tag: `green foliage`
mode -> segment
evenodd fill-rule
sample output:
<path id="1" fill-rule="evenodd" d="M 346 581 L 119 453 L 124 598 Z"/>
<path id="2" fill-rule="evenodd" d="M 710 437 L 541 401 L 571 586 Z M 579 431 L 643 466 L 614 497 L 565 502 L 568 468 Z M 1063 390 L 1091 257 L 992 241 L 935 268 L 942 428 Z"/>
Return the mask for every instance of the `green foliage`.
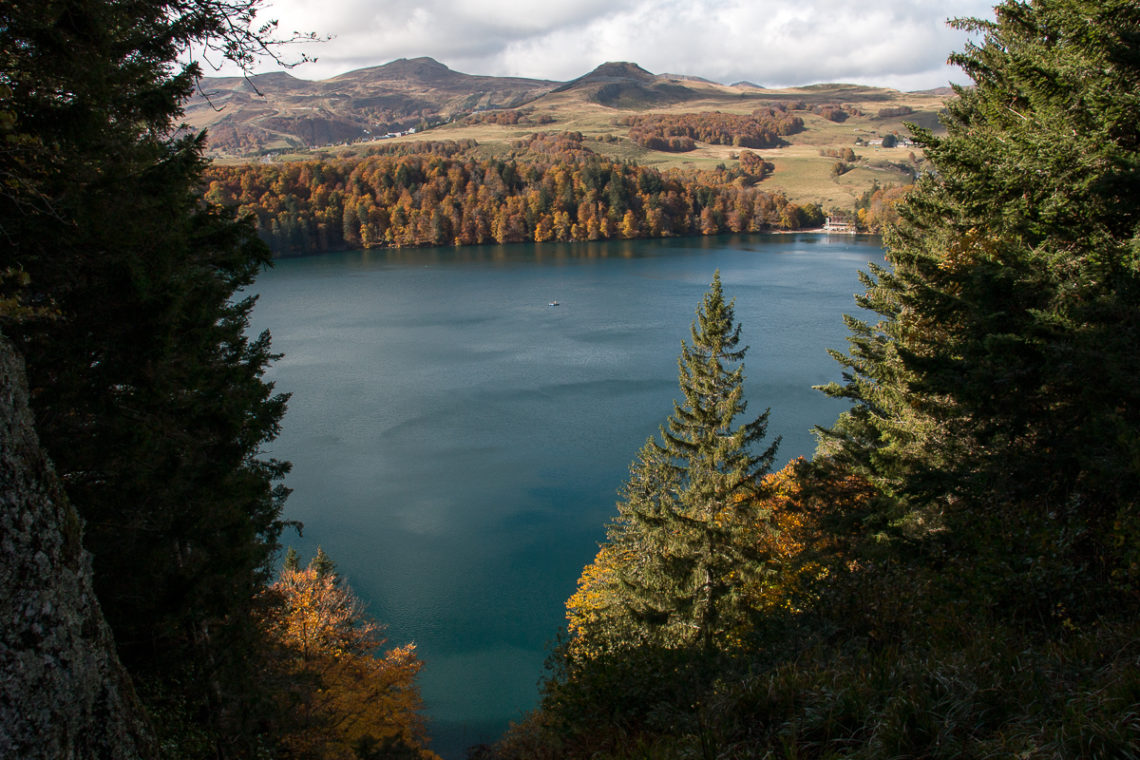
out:
<path id="1" fill-rule="evenodd" d="M 1140 632 L 1134 620 L 1091 626 L 1052 640 L 998 623 L 983 612 L 954 607 L 921 619 L 912 612 L 893 621 L 888 641 L 836 632 L 839 615 L 814 616 L 786 633 L 783 643 L 766 652 L 702 659 L 689 652 L 644 647 L 591 659 L 572 660 L 572 669 L 555 673 L 540 711 L 511 729 L 496 747 L 498 760 L 594 758 L 789 757 L 807 760 L 842 757 L 857 760 L 914 757 L 953 759 L 968 757 L 1085 758 L 1134 758 L 1140 745 L 1140 686 L 1134 666 Z M 899 589 L 882 586 L 884 602 Z"/>
<path id="2" fill-rule="evenodd" d="M 1136 631 L 1132 625 L 1086 633 L 1059 645 L 1046 647 L 1014 631 L 988 627 L 957 630 L 958 641 L 942 641 L 923 647 L 867 649 L 854 640 L 846 646 L 813 648 L 765 674 L 720 683 L 705 700 L 719 715 L 716 727 L 717 743 L 747 756 L 762 756 L 766 752 L 800 758 L 846 757 L 851 758 L 924 757 L 937 758 L 985 757 L 1070 758 L 1135 756 L 1140 727 L 1135 724 L 1136 686 L 1121 648 Z"/>
<path id="3" fill-rule="evenodd" d="M 958 22 L 983 36 L 955 59 L 976 82 L 947 106 L 945 138 L 917 131 L 932 168 L 897 207 L 898 221 L 886 233 L 889 267 L 871 267 L 859 303 L 879 316 L 874 323 L 850 317 L 844 381 L 825 390 L 853 404 L 822 437 L 814 462 L 794 472 L 785 491 L 800 506 L 823 503 L 818 536 L 801 546 L 792 578 L 806 581 L 770 625 L 697 677 L 650 646 L 559 659 L 542 710 L 501 744 L 504 759 L 538 744 L 550 758 L 715 757 L 866 758 L 930 757 L 1133 758 L 1140 756 L 1140 678 L 1136 672 L 1140 485 L 1140 353 L 1140 184 L 1135 181 L 1140 159 L 1140 6 L 1124 0 L 1003 2 L 993 23 Z M 618 593 L 613 570 L 642 555 L 603 549 L 579 589 Z M 626 508 L 641 524 L 667 525 L 640 497 L 652 464 L 646 449 L 626 491 Z M 860 223 L 884 222 L 892 197 L 879 190 L 859 200 Z M 602 615 L 583 619 L 582 631 L 606 627 Z M 670 545 L 674 530 L 641 531 Z"/>
<path id="4" fill-rule="evenodd" d="M 258 457 L 259 448 L 274 436 L 286 402 L 261 377 L 272 356 L 268 336 L 246 336 L 252 300 L 239 295 L 269 258 L 250 225 L 234 221 L 232 213 L 201 202 L 198 186 L 204 166 L 199 136 L 175 136 L 181 101 L 191 91 L 197 68 L 176 66 L 179 54 L 193 42 L 222 49 L 238 60 L 267 42 L 249 27 L 258 0 L 107 2 L 103 0 L 13 0 L 0 6 L 0 74 L 5 102 L 0 110 L 0 231 L 0 271 L 19 271 L 21 308 L 53 318 L 27 320 L 5 308 L 5 327 L 25 355 L 39 435 L 86 525 L 85 541 L 94 558 L 96 592 L 116 637 L 118 651 L 156 715 L 176 714 L 196 731 L 176 730 L 172 742 L 194 755 L 204 732 L 216 757 L 253 752 L 259 741 L 246 722 L 254 719 L 258 632 L 252 614 L 282 527 L 279 515 L 286 490 L 274 485 L 288 465 Z"/>
<path id="5" fill-rule="evenodd" d="M 336 565 L 328 556 L 319 545 L 313 558 L 310 562 L 309 567 L 315 571 L 318 578 L 322 578 L 331 577 L 335 582 L 339 580 L 339 575 L 336 571 Z"/>
<path id="6" fill-rule="evenodd" d="M 577 657 L 564 650 L 556 651 L 552 656 L 556 671 L 546 685 L 542 713 L 534 715 L 505 737 L 501 753 L 512 758 L 515 747 L 526 752 L 523 756 L 534 756 L 534 743 L 554 749 L 560 742 L 569 750 L 565 756 L 555 750 L 551 757 L 584 757 L 619 753 L 640 737 L 675 734 L 678 730 L 694 730 L 699 719 L 692 711 L 723 672 L 728 659 L 720 653 L 647 644 L 636 647 L 616 649 L 589 657 Z"/>
<path id="7" fill-rule="evenodd" d="M 1140 367 L 1140 272 L 1137 255 L 1139 188 L 1133 177 L 1140 155 L 1134 129 L 1140 110 L 1140 71 L 1135 52 L 1140 13 L 1132 2 L 1002 4 L 993 23 L 962 22 L 985 36 L 955 59 L 977 82 L 948 104 L 945 137 L 917 133 L 935 172 L 922 178 L 899 210 L 901 219 L 886 238 L 891 271 L 873 269 L 862 304 L 882 316 L 876 326 L 852 319 L 847 384 L 830 386 L 828 393 L 855 401 L 821 448 L 838 466 L 855 468 L 878 484 L 884 497 L 860 522 L 902 540 L 919 540 L 963 566 L 966 588 L 983 604 L 997 604 L 1015 614 L 1052 617 L 1059 604 L 1070 614 L 1092 614 L 1120 603 L 1113 575 L 1128 574 L 1116 547 L 1135 519 L 1140 481 L 1140 400 L 1134 380 Z"/>
<path id="8" fill-rule="evenodd" d="M 599 625 L 578 626 L 584 651 L 648 643 L 660 647 L 697 647 L 709 650 L 731 647 L 747 627 L 749 611 L 743 592 L 752 570 L 761 571 L 750 551 L 755 522 L 753 499 L 775 455 L 778 439 L 759 454 L 752 449 L 766 434 L 768 411 L 734 428 L 735 420 L 747 411 L 743 395 L 743 359 L 747 347 L 739 347 L 740 325 L 735 322 L 733 303 L 725 301 L 718 271 L 698 310 L 691 331 L 691 344 L 683 341 L 678 366 L 683 402 L 676 402 L 659 441 L 648 440 L 632 467 L 604 551 L 615 557 L 602 602 L 582 601 L 603 619 Z"/>
<path id="9" fill-rule="evenodd" d="M 680 596 L 673 606 L 706 649 L 720 642 L 742 624 L 738 599 L 750 561 L 741 537 L 750 534 L 752 519 L 749 500 L 758 492 L 760 479 L 770 468 L 779 444 L 778 438 L 759 454 L 751 449 L 765 437 L 769 411 L 733 429 L 734 420 L 746 413 L 747 403 L 743 398 L 743 359 L 748 347 L 739 347 L 741 326 L 735 322 L 734 302 L 725 302 L 718 271 L 691 327 L 691 345 L 684 342 L 678 364 L 683 403 L 674 402 L 674 411 L 663 430 L 658 452 L 669 459 L 667 466 L 680 480 L 673 517 L 672 534 L 666 548 L 675 565 L 669 573 Z"/>

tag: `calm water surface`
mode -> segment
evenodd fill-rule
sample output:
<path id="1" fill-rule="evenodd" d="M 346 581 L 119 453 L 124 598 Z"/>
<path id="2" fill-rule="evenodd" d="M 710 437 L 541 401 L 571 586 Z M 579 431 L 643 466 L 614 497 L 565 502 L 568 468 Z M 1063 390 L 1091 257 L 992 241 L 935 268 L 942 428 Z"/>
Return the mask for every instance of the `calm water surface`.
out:
<path id="1" fill-rule="evenodd" d="M 284 536 L 307 559 L 321 544 L 396 644 L 414 641 L 425 664 L 420 681 L 436 750 L 448 758 L 463 758 L 463 747 L 496 738 L 511 721 L 536 705 L 546 646 L 564 621 L 564 604 L 614 512 L 615 495 L 638 449 L 666 418 L 678 396 L 676 360 L 701 298 L 718 267 L 748 344 L 746 392 L 752 414 L 771 406 L 769 435 L 783 435 L 779 461 L 812 453 L 811 425 L 831 423 L 843 406 L 810 389 L 840 376 L 826 349 L 846 347 L 842 314 L 853 312 L 858 270 L 883 259 L 878 239 L 803 235 L 358 252 L 282 261 L 258 279 L 253 329 L 272 331 L 274 349 L 285 354 L 268 374 L 280 390 L 293 394 L 280 436 L 267 453 L 293 462 L 287 517 L 304 522 L 304 537 Z"/>

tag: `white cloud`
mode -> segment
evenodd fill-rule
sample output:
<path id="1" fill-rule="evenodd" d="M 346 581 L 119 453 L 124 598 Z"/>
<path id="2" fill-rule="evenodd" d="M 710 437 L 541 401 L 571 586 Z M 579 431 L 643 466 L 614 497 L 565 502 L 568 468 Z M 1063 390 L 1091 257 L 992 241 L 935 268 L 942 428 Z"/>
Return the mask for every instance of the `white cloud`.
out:
<path id="1" fill-rule="evenodd" d="M 389 0 L 277 0 L 263 9 L 261 19 L 279 18 L 281 32 L 301 31 L 334 36 L 331 41 L 286 52 L 286 57 L 304 52 L 319 59 L 293 71 L 296 76 L 317 79 L 403 57 L 431 56 L 457 70 L 475 74 L 509 75 L 564 80 L 575 78 L 608 60 L 634 61 L 651 71 L 701 76 L 724 82 L 746 80 L 773 86 L 839 81 L 931 88 L 962 77 L 944 64 L 949 53 L 962 47 L 966 36 L 945 26 L 947 16 L 991 16 L 990 3 L 983 0 L 915 0 L 900 3 L 854 4 L 844 0 L 581 0 L 535 4 L 532 0 L 422 0 L 414 4 Z"/>

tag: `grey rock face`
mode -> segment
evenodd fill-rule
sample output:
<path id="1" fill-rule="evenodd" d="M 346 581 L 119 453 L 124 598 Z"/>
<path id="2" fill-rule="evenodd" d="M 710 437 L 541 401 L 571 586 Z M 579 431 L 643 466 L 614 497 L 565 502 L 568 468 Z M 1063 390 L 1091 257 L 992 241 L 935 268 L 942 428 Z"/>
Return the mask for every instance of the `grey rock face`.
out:
<path id="1" fill-rule="evenodd" d="M 153 739 L 128 677 L 116 656 L 112 636 L 93 593 L 90 556 L 82 549 L 82 526 L 38 441 L 29 408 L 23 363 L 7 341 L 0 335 L 0 760 L 77 759 L 122 760 L 156 757 Z"/>

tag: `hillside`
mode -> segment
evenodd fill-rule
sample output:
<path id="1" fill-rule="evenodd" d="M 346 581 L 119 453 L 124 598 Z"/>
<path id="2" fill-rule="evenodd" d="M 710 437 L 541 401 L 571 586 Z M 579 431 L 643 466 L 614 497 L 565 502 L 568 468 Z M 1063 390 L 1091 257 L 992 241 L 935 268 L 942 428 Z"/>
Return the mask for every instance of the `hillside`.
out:
<path id="1" fill-rule="evenodd" d="M 678 74 L 654 74 L 633 63 L 606 63 L 570 82 L 476 76 L 456 72 L 429 58 L 418 58 L 350 72 L 329 80 L 310 82 L 280 72 L 243 79 L 203 79 L 202 92 L 188 104 L 187 122 L 195 128 L 209 127 L 211 155 L 225 162 L 239 162 L 269 153 L 283 159 L 365 155 L 372 147 L 401 141 L 476 140 L 480 157 L 509 155 L 518 141 L 533 133 L 581 132 L 588 148 L 608 158 L 663 169 L 713 169 L 739 161 L 739 148 L 730 144 L 711 144 L 697 138 L 691 151 L 668 152 L 646 148 L 630 139 L 630 128 L 619 123 L 631 116 L 722 113 L 745 116 L 763 108 L 786 108 L 803 120 L 803 129 L 762 152 L 775 168 L 764 187 L 799 203 L 816 203 L 827 209 L 848 210 L 870 187 L 909 183 L 919 160 L 904 142 L 889 149 L 877 144 L 885 135 L 906 135 L 905 121 L 938 129 L 938 115 L 950 90 L 911 92 L 846 84 L 823 84 L 771 90 L 744 81 L 730 86 Z M 415 128 L 416 134 L 385 137 Z"/>
<path id="2" fill-rule="evenodd" d="M 634 63 L 622 62 L 610 62 L 601 65 L 589 73 L 558 88 L 552 92 L 575 92 L 590 102 L 617 109 L 636 110 L 663 106 L 696 99 L 700 97 L 699 91 L 683 84 L 682 78 L 671 75 L 656 76 Z M 689 80 L 695 83 L 716 84 L 700 80 Z"/>
<path id="3" fill-rule="evenodd" d="M 541 80 L 477 76 L 456 72 L 430 58 L 398 59 L 385 65 L 357 70 L 327 80 L 312 82 L 279 72 L 248 77 L 204 78 L 198 93 L 187 104 L 186 121 L 193 128 L 209 128 L 212 153 L 216 155 L 246 155 L 268 149 L 316 147 L 365 139 L 372 136 L 407 130 L 423 122 L 449 119 L 456 114 L 491 108 L 510 108 L 532 101 L 560 84 Z"/>

